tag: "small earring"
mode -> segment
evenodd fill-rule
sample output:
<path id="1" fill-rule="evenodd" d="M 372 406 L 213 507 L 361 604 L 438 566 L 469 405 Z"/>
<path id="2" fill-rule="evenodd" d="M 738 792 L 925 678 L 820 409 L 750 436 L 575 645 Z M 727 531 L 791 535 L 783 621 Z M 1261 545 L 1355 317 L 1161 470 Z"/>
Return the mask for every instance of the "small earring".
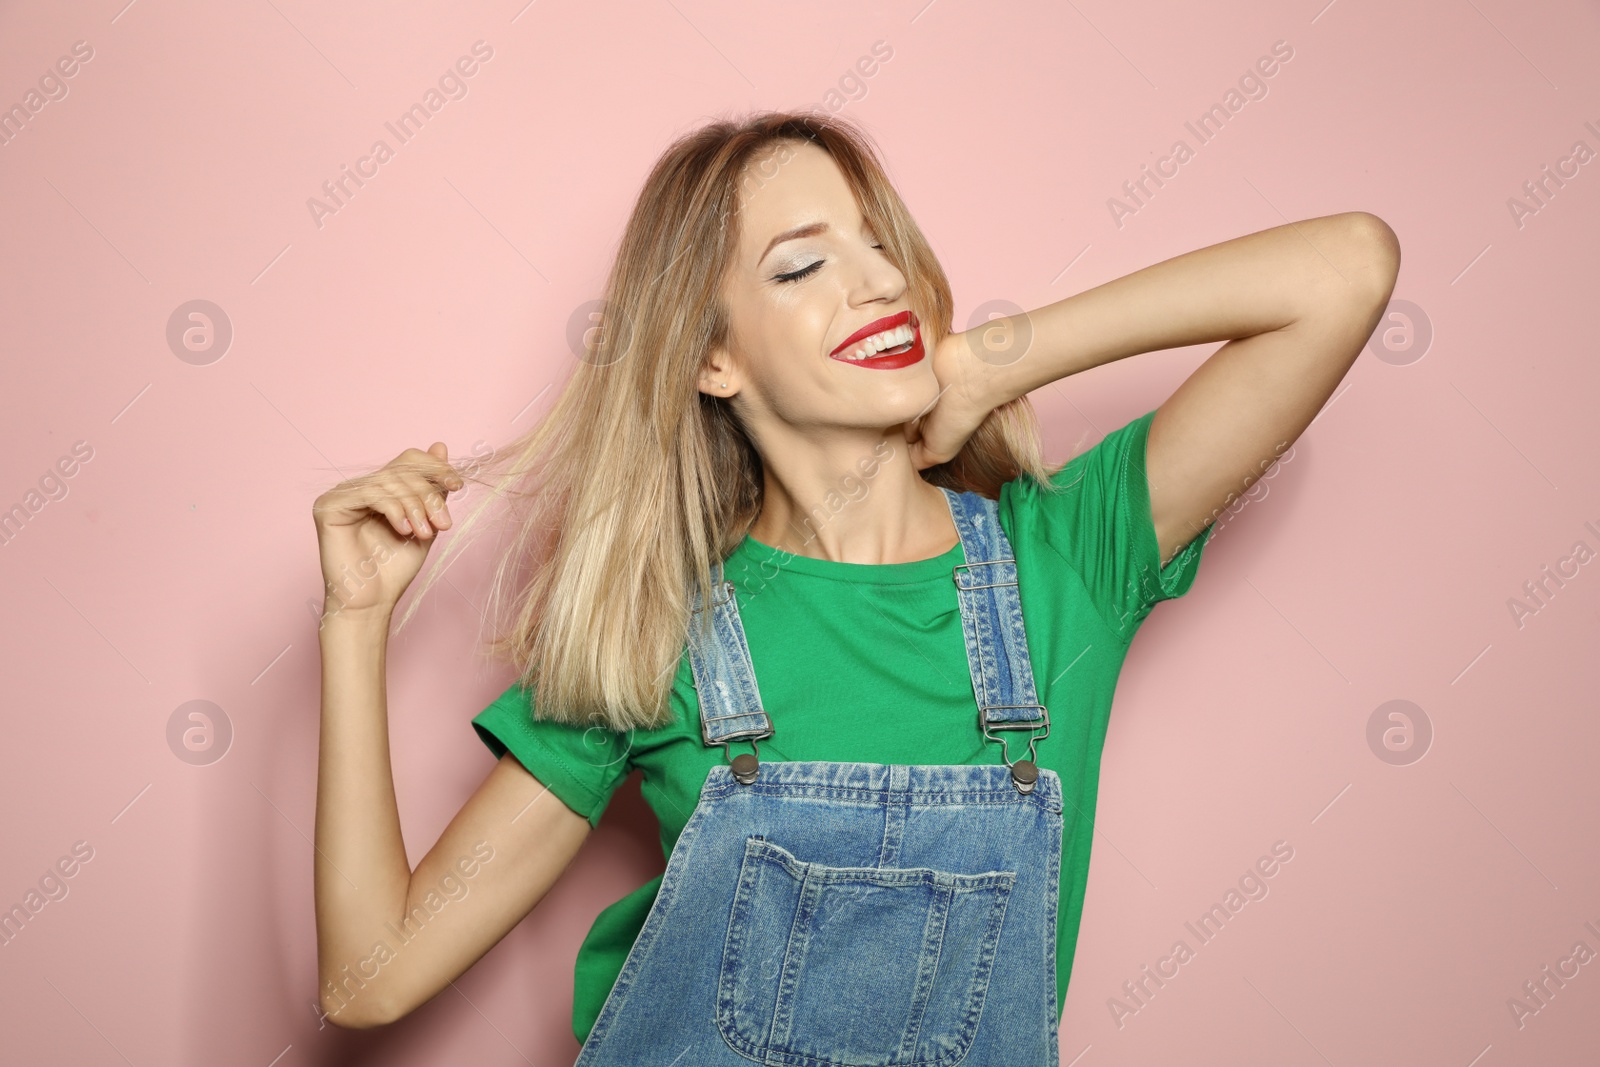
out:
<path id="1" fill-rule="evenodd" d="M 726 383 L 718 383 L 719 388 L 727 388 Z"/>

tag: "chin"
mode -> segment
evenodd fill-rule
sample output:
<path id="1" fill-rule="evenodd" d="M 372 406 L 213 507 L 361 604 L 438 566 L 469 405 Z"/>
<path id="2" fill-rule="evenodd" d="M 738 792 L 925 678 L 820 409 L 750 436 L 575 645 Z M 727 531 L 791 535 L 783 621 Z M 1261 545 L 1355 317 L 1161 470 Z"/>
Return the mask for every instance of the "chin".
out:
<path id="1" fill-rule="evenodd" d="M 908 395 L 902 400 L 884 405 L 880 410 L 882 411 L 881 421 L 884 426 L 899 426 L 907 424 L 924 415 L 932 408 L 938 395 L 937 388 L 926 392 L 918 391 L 913 395 Z"/>

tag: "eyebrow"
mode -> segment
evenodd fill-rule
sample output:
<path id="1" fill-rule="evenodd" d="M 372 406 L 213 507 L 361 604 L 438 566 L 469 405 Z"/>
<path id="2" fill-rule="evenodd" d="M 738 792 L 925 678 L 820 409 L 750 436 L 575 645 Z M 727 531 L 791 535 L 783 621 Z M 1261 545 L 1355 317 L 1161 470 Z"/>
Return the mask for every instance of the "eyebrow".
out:
<path id="1" fill-rule="evenodd" d="M 815 221 L 786 231 L 775 236 L 763 251 L 757 262 L 763 261 L 775 246 L 786 241 L 813 236 L 826 232 L 830 228 L 826 222 Z"/>

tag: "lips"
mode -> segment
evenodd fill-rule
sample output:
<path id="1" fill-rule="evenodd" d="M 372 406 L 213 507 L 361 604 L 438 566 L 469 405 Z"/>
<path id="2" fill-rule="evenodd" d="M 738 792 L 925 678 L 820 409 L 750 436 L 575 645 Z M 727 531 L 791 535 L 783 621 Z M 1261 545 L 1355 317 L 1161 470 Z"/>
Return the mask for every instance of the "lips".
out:
<path id="1" fill-rule="evenodd" d="M 831 352 L 831 357 L 853 366 L 871 369 L 893 369 L 913 364 L 921 360 L 925 354 L 920 331 L 920 325 L 914 313 L 908 309 L 892 315 L 886 316 L 869 323 L 848 337 Z M 845 359 L 844 354 L 853 351 L 859 343 L 872 336 L 900 327 L 910 325 L 913 335 L 909 348 L 901 352 L 887 352 L 859 360 Z"/>

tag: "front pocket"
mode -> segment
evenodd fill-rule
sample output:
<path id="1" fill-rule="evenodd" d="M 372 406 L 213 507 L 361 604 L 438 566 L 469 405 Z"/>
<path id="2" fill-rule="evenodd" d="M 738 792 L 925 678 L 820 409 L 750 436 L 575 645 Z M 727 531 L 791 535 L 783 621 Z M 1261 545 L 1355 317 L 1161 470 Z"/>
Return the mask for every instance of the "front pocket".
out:
<path id="1" fill-rule="evenodd" d="M 926 868 L 831 867 L 802 860 L 762 837 L 747 838 L 724 945 L 717 995 L 717 1026 L 732 1049 L 761 1062 L 860 1067 L 941 1067 L 962 1059 L 973 1041 L 989 984 L 1004 912 L 1017 872 L 958 874 Z"/>

